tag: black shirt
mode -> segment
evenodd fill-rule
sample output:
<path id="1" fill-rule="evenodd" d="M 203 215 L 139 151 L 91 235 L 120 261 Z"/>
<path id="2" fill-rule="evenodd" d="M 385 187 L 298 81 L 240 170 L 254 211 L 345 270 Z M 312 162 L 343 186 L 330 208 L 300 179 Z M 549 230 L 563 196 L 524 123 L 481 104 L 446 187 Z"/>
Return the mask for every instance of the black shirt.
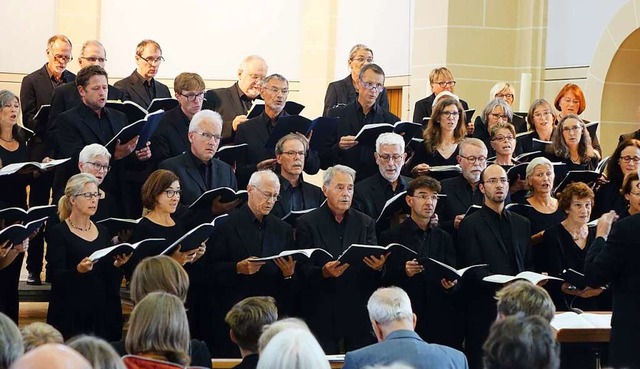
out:
<path id="1" fill-rule="evenodd" d="M 287 180 L 280 176 L 281 191 L 280 192 L 282 197 L 286 197 L 287 200 L 290 206 L 288 211 L 295 211 L 302 210 L 306 209 L 303 196 L 302 189 L 303 182 L 301 177 L 300 177 L 296 186 L 294 186 Z"/>
<path id="2" fill-rule="evenodd" d="M 344 213 L 342 221 L 340 222 L 337 221 L 334 214 L 328 206 L 326 206 L 326 211 L 330 214 L 330 218 L 334 229 L 340 241 L 340 245 L 341 251 L 345 251 L 344 250 L 351 245 L 344 245 L 344 238 L 346 229 L 347 219 L 349 216 L 349 209 Z"/>
<path id="3" fill-rule="evenodd" d="M 240 211 L 246 211 L 248 215 L 251 220 L 251 223 L 254 227 L 257 237 L 260 249 L 262 251 L 264 239 L 264 235 L 267 221 L 267 217 L 265 215 L 261 221 L 259 220 L 248 206 L 243 206 Z"/>
<path id="4" fill-rule="evenodd" d="M 202 160 L 195 156 L 191 150 L 188 151 L 191 156 L 193 161 L 198 164 L 198 170 L 206 186 L 207 190 L 211 190 L 211 181 L 212 165 L 212 161 L 210 160 L 207 162 L 202 162 Z"/>
<path id="5" fill-rule="evenodd" d="M 103 108 L 99 117 L 95 111 L 85 104 L 83 102 L 79 107 L 79 109 L 90 113 L 85 115 L 88 119 L 88 124 L 99 128 L 99 133 L 101 136 L 100 138 L 102 142 L 108 142 L 113 138 L 115 134 L 111 127 L 109 115 L 108 110 Z"/>
<path id="6" fill-rule="evenodd" d="M 492 209 L 485 205 L 483 207 L 489 215 L 489 218 L 494 224 L 499 231 L 503 241 L 505 248 L 505 250 L 508 256 L 510 265 L 512 268 L 512 275 L 516 275 L 518 272 L 517 267 L 517 263 L 513 245 L 512 241 L 512 237 L 510 224 L 509 219 L 505 216 L 504 211 L 499 214 Z"/>
<path id="7" fill-rule="evenodd" d="M 362 105 L 357 100 L 355 101 L 357 114 L 358 116 L 358 120 L 360 124 L 361 129 L 364 125 L 374 123 L 374 119 L 377 112 L 380 106 L 375 102 L 367 114 L 365 114 Z"/>

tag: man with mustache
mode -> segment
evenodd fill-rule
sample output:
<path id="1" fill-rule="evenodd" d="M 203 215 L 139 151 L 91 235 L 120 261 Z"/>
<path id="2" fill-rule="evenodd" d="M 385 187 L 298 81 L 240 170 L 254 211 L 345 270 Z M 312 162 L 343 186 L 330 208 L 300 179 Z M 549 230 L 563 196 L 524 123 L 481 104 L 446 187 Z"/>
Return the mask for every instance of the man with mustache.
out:
<path id="1" fill-rule="evenodd" d="M 505 209 L 505 201 L 509 192 L 509 184 L 505 170 L 497 164 L 492 164 L 481 173 L 478 188 L 484 195 L 483 207 L 461 221 L 458 237 L 458 251 L 461 256 L 461 267 L 487 263 L 487 268 L 474 268 L 464 273 L 463 282 L 468 293 L 467 310 L 467 328 L 465 344 L 465 350 L 471 368 L 482 368 L 482 345 L 497 314 L 494 296 L 500 284 L 485 282 L 481 279 L 491 274 L 514 275 L 531 268 L 530 231 L 530 224 L 528 219 Z"/>
<path id="2" fill-rule="evenodd" d="M 306 138 L 299 134 L 291 133 L 280 139 L 276 145 L 275 151 L 276 159 L 279 169 L 277 173 L 280 183 L 280 198 L 276 203 L 271 213 L 280 218 L 286 216 L 289 212 L 310 209 L 319 207 L 325 198 L 321 189 L 313 184 L 304 181 L 302 175 L 305 164 L 305 159 L 308 148 L 308 142 Z"/>
<path id="3" fill-rule="evenodd" d="M 248 120 L 238 127 L 235 137 L 235 144 L 248 143 L 246 154 L 239 157 L 236 162 L 236 173 L 240 188 L 246 186 L 249 178 L 253 172 L 266 169 L 272 169 L 276 163 L 273 151 L 265 149 L 265 145 L 279 118 L 289 114 L 284 110 L 289 92 L 289 82 L 283 75 L 273 74 L 264 79 L 259 92 L 265 103 L 264 112 L 258 116 Z M 305 161 L 306 172 L 310 174 L 317 174 L 320 164 L 318 156 L 315 151 L 306 150 Z"/>

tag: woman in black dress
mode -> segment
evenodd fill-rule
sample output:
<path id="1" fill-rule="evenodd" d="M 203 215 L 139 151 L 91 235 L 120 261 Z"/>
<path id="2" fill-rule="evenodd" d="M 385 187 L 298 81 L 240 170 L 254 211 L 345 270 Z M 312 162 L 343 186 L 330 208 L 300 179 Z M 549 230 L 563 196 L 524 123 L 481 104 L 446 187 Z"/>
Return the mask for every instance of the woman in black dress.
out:
<path id="1" fill-rule="evenodd" d="M 57 328 L 66 339 L 81 333 L 96 335 L 110 341 L 119 339 L 122 334 L 122 316 L 120 296 L 120 285 L 123 275 L 120 267 L 126 263 L 131 255 L 118 255 L 113 259 L 105 257 L 95 262 L 88 258 L 94 252 L 109 246 L 108 230 L 100 225 L 96 226 L 90 219 L 96 212 L 100 195 L 96 178 L 90 174 L 80 173 L 70 178 L 66 185 L 65 192 L 58 204 L 60 222 L 49 231 L 47 237 L 48 250 L 47 255 L 48 267 L 52 282 L 50 302 L 47 317 L 47 322 Z"/>
<path id="2" fill-rule="evenodd" d="M 583 170 L 592 170 L 596 169 L 599 160 L 591 144 L 591 139 L 583 121 L 576 115 L 570 114 L 563 117 L 556 127 L 552 138 L 552 142 L 551 146 L 547 147 L 547 157 L 554 162 L 562 162 L 566 164 L 558 168 L 555 185 L 559 184 L 564 178 L 568 171 Z"/>

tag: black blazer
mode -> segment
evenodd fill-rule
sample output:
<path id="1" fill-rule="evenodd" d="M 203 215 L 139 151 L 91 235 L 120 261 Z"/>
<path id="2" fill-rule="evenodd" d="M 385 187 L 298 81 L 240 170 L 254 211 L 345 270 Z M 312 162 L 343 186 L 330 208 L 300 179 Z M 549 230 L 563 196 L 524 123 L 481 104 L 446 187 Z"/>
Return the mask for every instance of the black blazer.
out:
<path id="1" fill-rule="evenodd" d="M 166 112 L 160 121 L 156 130 L 150 140 L 151 144 L 151 148 L 154 160 L 159 163 L 165 160 L 179 155 L 190 149 L 190 142 L 188 136 L 188 129 L 189 122 L 186 116 L 182 112 L 180 106 Z"/>
<path id="2" fill-rule="evenodd" d="M 143 78 L 135 71 L 129 76 L 113 84 L 124 93 L 124 100 L 129 100 L 135 102 L 145 109 L 150 105 L 151 101 L 143 84 L 144 82 Z M 156 93 L 156 98 L 167 98 L 171 97 L 168 87 L 154 78 Z"/>
<path id="3" fill-rule="evenodd" d="M 235 117 L 239 115 L 246 115 L 248 110 L 242 102 L 238 94 L 238 82 L 229 87 L 209 90 L 205 94 L 205 101 L 203 104 L 203 109 L 208 109 L 216 111 L 221 114 L 223 121 L 222 135 L 223 143 L 233 142 L 235 134 L 233 130 L 232 123 Z"/>
<path id="4" fill-rule="evenodd" d="M 325 199 L 325 196 L 320 188 L 310 183 L 303 181 L 301 176 L 298 186 L 301 186 L 303 201 L 306 209 L 309 209 L 319 207 Z M 284 187 L 289 181 L 280 175 L 278 175 L 280 182 L 280 193 L 281 199 L 276 202 L 271 212 L 275 217 L 281 218 L 288 214 L 291 206 L 288 198 L 284 194 Z"/>
<path id="5" fill-rule="evenodd" d="M 353 208 L 362 212 L 376 220 L 381 213 L 385 204 L 388 199 L 385 194 L 385 186 L 389 183 L 379 172 L 357 183 L 355 186 L 353 202 Z M 376 223 L 377 235 L 389 228 L 391 219 L 382 219 Z M 400 187 L 398 191 L 406 190 L 406 188 L 411 179 L 400 175 L 398 186 Z"/>
<path id="6" fill-rule="evenodd" d="M 351 265 L 340 278 L 322 278 L 322 265 L 317 265 L 309 260 L 298 262 L 300 275 L 305 286 L 301 298 L 301 313 L 325 350 L 332 353 L 336 351 L 338 344 L 334 341 L 342 337 L 349 338 L 349 342 L 358 342 L 366 344 L 371 341 L 370 324 L 366 310 L 366 302 L 373 291 L 378 287 L 382 273 L 374 271 L 365 265 Z M 376 244 L 375 223 L 372 218 L 354 209 L 350 209 L 344 221 L 344 237 L 341 241 L 336 230 L 335 221 L 326 203 L 317 209 L 298 218 L 296 225 L 296 245 L 297 249 L 312 248 L 323 248 L 336 258 L 352 244 Z"/>
<path id="7" fill-rule="evenodd" d="M 358 93 L 353 86 L 351 74 L 349 74 L 345 79 L 332 82 L 328 85 L 324 101 L 324 105 L 323 116 L 329 116 L 329 112 L 331 109 L 340 105 L 346 105 L 356 100 Z M 379 105 L 385 110 L 389 110 L 389 102 L 386 88 L 377 96 L 376 103 Z"/>
<path id="8" fill-rule="evenodd" d="M 469 196 L 470 186 L 466 179 L 461 175 L 441 181 L 442 188 L 441 193 L 447 196 L 438 200 L 436 211 L 438 215 L 440 227 L 455 237 L 457 231 L 454 227 L 454 220 L 457 215 L 465 214 L 468 209 L 471 205 L 483 205 L 484 197 L 477 187 Z"/>
<path id="9" fill-rule="evenodd" d="M 359 181 L 372 175 L 378 171 L 374 156 L 375 148 L 363 145 L 357 145 L 348 150 L 340 150 L 338 144 L 341 137 L 349 135 L 356 135 L 362 127 L 359 118 L 357 109 L 357 100 L 347 105 L 336 107 L 330 111 L 329 116 L 341 118 L 337 127 L 336 136 L 334 140 L 335 144 L 330 148 L 319 153 L 321 162 L 321 167 L 325 169 L 336 164 L 342 164 L 350 167 L 357 172 L 356 180 Z M 400 120 L 397 116 L 382 108 L 376 104 L 373 108 L 375 109 L 375 115 L 373 119 L 373 123 L 394 123 Z"/>
<path id="10" fill-rule="evenodd" d="M 596 239 L 587 253 L 585 264 L 585 273 L 589 285 L 595 287 L 602 286 L 611 282 L 614 303 L 613 308 L 611 339 L 609 348 L 610 358 L 609 366 L 618 367 L 640 368 L 640 358 L 637 353 L 637 343 L 640 338 L 640 270 L 637 263 L 640 258 L 640 238 L 638 238 L 638 230 L 640 226 L 640 215 L 633 215 L 615 222 L 606 242 L 600 237 Z"/>
<path id="11" fill-rule="evenodd" d="M 415 103 L 413 121 L 417 123 L 423 124 L 423 118 L 431 116 L 432 109 L 432 105 L 436 95 L 432 93 L 432 94 L 425 98 L 419 100 Z M 468 110 L 469 108 L 468 103 L 460 98 L 460 102 L 464 110 Z M 469 120 L 469 117 L 466 118 Z"/>
<path id="12" fill-rule="evenodd" d="M 56 127 L 56 118 L 62 113 L 81 104 L 82 100 L 75 82 L 69 82 L 55 89 L 51 101 L 51 107 L 46 133 L 47 142 L 50 148 L 54 148 L 56 135 L 55 131 Z M 107 99 L 110 100 L 124 100 L 124 94 L 118 89 L 113 86 L 109 85 Z"/>
<path id="13" fill-rule="evenodd" d="M 265 149 L 265 145 L 270 137 L 267 127 L 270 118 L 264 113 L 247 121 L 239 126 L 235 136 L 235 144 L 247 143 L 248 147 L 244 154 L 237 158 L 236 167 L 236 174 L 241 187 L 246 187 L 250 177 L 256 170 L 256 165 L 263 160 L 275 158 L 275 151 Z M 316 151 L 309 150 L 305 158 L 304 169 L 305 172 L 312 175 L 317 173 L 320 168 L 320 160 Z M 280 116 L 285 116 L 289 115 L 284 110 Z"/>

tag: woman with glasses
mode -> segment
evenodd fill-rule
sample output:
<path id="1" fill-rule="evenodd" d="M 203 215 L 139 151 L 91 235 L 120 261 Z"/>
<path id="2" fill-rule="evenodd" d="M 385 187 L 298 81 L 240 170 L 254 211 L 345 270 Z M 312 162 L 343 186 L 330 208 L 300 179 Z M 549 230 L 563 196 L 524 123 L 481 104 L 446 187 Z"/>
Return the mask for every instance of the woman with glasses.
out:
<path id="1" fill-rule="evenodd" d="M 475 128 L 473 137 L 480 139 L 484 142 L 488 149 L 488 156 L 492 157 L 496 155 L 495 151 L 492 146 L 490 134 L 492 127 L 499 123 L 512 123 L 513 117 L 513 113 L 508 103 L 502 99 L 492 99 L 485 107 L 482 113 L 482 115 L 477 118 L 474 124 Z M 518 149 L 516 153 L 520 152 Z"/>
<path id="2" fill-rule="evenodd" d="M 559 92 L 554 100 L 554 106 L 559 112 L 556 122 L 557 124 L 564 117 L 570 114 L 574 114 L 578 116 L 586 109 L 586 101 L 582 89 L 576 84 L 568 83 Z M 596 133 L 590 136 L 593 148 L 596 152 L 598 157 L 601 157 L 602 150 Z M 589 123 L 587 120 L 583 120 L 584 124 Z"/>
<path id="3" fill-rule="evenodd" d="M 535 139 L 546 142 L 551 142 L 555 126 L 555 113 L 550 103 L 544 99 L 537 99 L 531 104 L 526 118 L 528 125 L 528 129 L 531 133 L 523 136 L 517 140 L 517 145 L 521 148 L 523 153 L 527 153 L 535 151 L 544 151 L 544 145 L 542 150 L 535 145 L 534 144 L 533 139 Z"/>
<path id="4" fill-rule="evenodd" d="M 490 96 L 489 100 L 497 99 L 501 99 L 505 101 L 509 106 L 513 108 L 515 97 L 515 88 L 508 82 L 504 81 L 496 83 L 491 89 L 490 92 Z M 513 113 L 513 121 L 512 123 L 517 133 L 526 132 L 527 128 L 525 119 L 521 116 Z"/>
<path id="5" fill-rule="evenodd" d="M 637 172 L 633 172 L 625 176 L 622 187 L 621 192 L 624 197 L 628 202 L 628 208 L 619 213 L 621 219 L 630 215 L 634 215 L 640 213 L 640 182 L 639 177 Z"/>
<path id="6" fill-rule="evenodd" d="M 91 144 L 84 147 L 79 155 L 78 164 L 81 173 L 87 173 L 92 175 L 97 179 L 100 193 L 100 205 L 97 210 L 92 219 L 98 221 L 112 217 L 123 218 L 123 209 L 117 198 L 112 195 L 111 190 L 114 190 L 117 185 L 112 179 L 108 185 L 104 182 L 111 169 L 110 164 L 111 155 L 105 147 L 99 144 Z"/>
<path id="7" fill-rule="evenodd" d="M 439 180 L 449 178 L 457 175 L 457 172 L 445 172 L 450 174 L 435 172 L 430 173 L 430 167 L 446 165 L 457 165 L 458 148 L 459 144 L 466 136 L 465 115 L 462 104 L 457 99 L 450 97 L 445 97 L 440 100 L 433 109 L 433 116 L 423 134 L 423 143 L 414 148 L 413 156 L 405 163 L 404 174 L 416 177 L 428 174 Z"/>
<path id="8" fill-rule="evenodd" d="M 346 105 L 356 100 L 357 96 L 357 83 L 361 67 L 366 64 L 373 63 L 373 53 L 372 49 L 365 45 L 361 44 L 357 44 L 351 48 L 348 61 L 348 66 L 350 70 L 350 74 L 342 80 L 335 81 L 329 84 L 325 95 L 323 116 L 328 116 L 330 110 L 335 107 L 339 106 Z M 389 103 L 386 89 L 383 89 L 378 96 L 376 102 L 379 105 L 385 110 L 389 111 Z"/>
<path id="9" fill-rule="evenodd" d="M 583 121 L 576 114 L 570 114 L 563 117 L 558 124 L 552 137 L 552 144 L 546 148 L 548 158 L 553 162 L 561 162 L 565 164 L 559 168 L 556 179 L 556 185 L 563 180 L 568 171 L 583 170 L 594 170 L 598 164 L 598 158 L 591 144 L 591 139 Z"/>
<path id="10" fill-rule="evenodd" d="M 121 268 L 130 258 L 131 254 L 108 257 L 93 261 L 88 257 L 94 252 L 109 246 L 109 234 L 106 228 L 90 221 L 97 209 L 100 195 L 96 178 L 90 174 L 80 173 L 70 178 L 66 185 L 65 191 L 58 204 L 60 222 L 49 231 L 47 237 L 48 249 L 47 253 L 48 269 L 52 284 L 47 318 L 47 322 L 59 330 L 66 340 L 81 333 L 93 334 L 109 341 L 118 340 L 122 333 L 122 316 L 120 296 L 120 283 L 123 275 Z"/>
<path id="11" fill-rule="evenodd" d="M 637 172 L 640 159 L 640 141 L 631 139 L 623 141 L 619 144 L 607 163 L 605 172 L 608 182 L 601 185 L 597 190 L 595 196 L 595 205 L 592 214 L 592 219 L 598 218 L 603 214 L 613 210 L 618 214 L 622 214 L 627 208 L 627 200 L 622 192 L 624 179 L 629 175 Z"/>
<path id="12" fill-rule="evenodd" d="M 490 131 L 490 145 L 496 155 L 493 163 L 503 166 L 506 170 L 510 167 L 519 163 L 512 158 L 516 147 L 515 129 L 513 125 L 509 123 L 501 123 L 494 124 Z"/>
<path id="13" fill-rule="evenodd" d="M 424 118 L 433 116 L 432 111 L 434 107 L 433 103 L 437 95 L 443 91 L 448 91 L 453 94 L 455 94 L 455 88 L 456 82 L 452 73 L 447 67 L 440 67 L 432 70 L 429 75 L 429 81 L 432 94 L 427 97 L 420 100 L 415 103 L 413 121 L 422 124 Z M 459 100 L 462 106 L 464 111 L 469 109 L 467 102 L 463 100 Z"/>

